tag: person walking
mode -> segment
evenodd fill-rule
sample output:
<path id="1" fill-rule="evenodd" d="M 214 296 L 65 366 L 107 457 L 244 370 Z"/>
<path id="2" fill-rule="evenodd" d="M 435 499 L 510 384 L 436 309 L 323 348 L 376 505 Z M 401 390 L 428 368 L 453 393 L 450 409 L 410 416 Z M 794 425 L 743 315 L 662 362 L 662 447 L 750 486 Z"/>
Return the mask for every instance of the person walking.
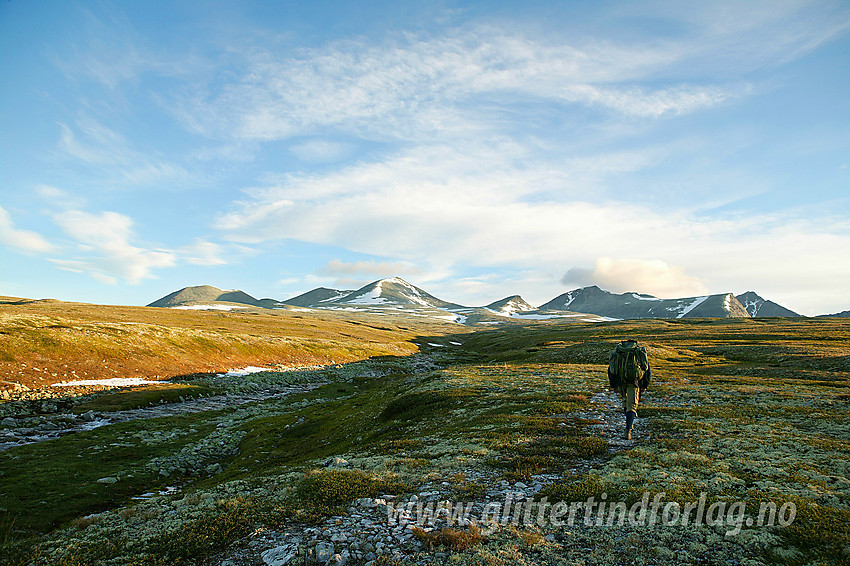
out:
<path id="1" fill-rule="evenodd" d="M 649 386 L 651 379 L 651 370 L 645 348 L 640 346 L 636 340 L 628 339 L 620 342 L 609 355 L 608 375 L 610 388 L 618 392 L 623 400 L 623 408 L 626 420 L 626 425 L 624 439 L 632 440 L 632 432 L 640 399 L 642 395 Z"/>

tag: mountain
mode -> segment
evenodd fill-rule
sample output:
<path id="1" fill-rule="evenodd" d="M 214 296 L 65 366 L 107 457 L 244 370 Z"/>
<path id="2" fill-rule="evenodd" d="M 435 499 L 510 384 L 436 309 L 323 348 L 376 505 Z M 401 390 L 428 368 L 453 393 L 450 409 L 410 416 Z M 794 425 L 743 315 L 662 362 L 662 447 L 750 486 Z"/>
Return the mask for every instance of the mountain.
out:
<path id="1" fill-rule="evenodd" d="M 465 308 L 462 306 L 439 299 L 400 278 L 396 277 L 375 281 L 361 288 L 338 297 L 320 301 L 323 306 L 339 305 L 396 306 L 409 306 L 430 307 L 440 309 Z M 311 306 L 319 306 L 317 302 Z"/>
<path id="2" fill-rule="evenodd" d="M 632 293 L 617 294 L 592 286 L 569 291 L 536 308 L 517 295 L 510 296 L 482 307 L 468 307 L 440 299 L 398 277 L 377 280 L 356 290 L 339 290 L 320 287 L 284 301 L 266 298 L 259 300 L 239 290 L 226 291 L 207 285 L 184 288 L 149 304 L 156 307 L 215 308 L 227 310 L 227 305 L 217 303 L 244 305 L 266 308 L 289 308 L 293 307 L 338 310 L 355 310 L 379 314 L 407 314 L 451 321 L 466 324 L 494 324 L 532 320 L 561 319 L 589 322 L 616 319 L 663 318 L 688 318 L 695 317 L 718 318 L 761 316 L 800 316 L 795 313 L 750 291 L 736 297 L 731 293 L 672 299 L 661 299 L 648 294 Z M 846 312 L 831 316 L 847 316 Z"/>
<path id="3" fill-rule="evenodd" d="M 484 308 L 495 312 L 499 314 L 510 315 L 516 313 L 523 312 L 536 311 L 535 307 L 526 302 L 520 295 L 513 295 L 485 306 Z"/>
<path id="4" fill-rule="evenodd" d="M 832 318 L 839 317 L 850 317 L 850 310 L 846 310 L 841 312 L 833 314 L 823 315 L 819 315 L 819 317 L 828 317 Z"/>
<path id="5" fill-rule="evenodd" d="M 350 290 L 346 291 L 342 291 L 323 287 L 320 287 L 282 302 L 289 305 L 304 307 L 315 306 L 325 302 L 344 297 L 354 292 Z"/>
<path id="6" fill-rule="evenodd" d="M 596 286 L 591 286 L 567 292 L 540 306 L 540 310 L 566 310 L 622 319 L 652 318 L 731 317 L 750 317 L 749 313 L 732 293 L 674 299 L 662 299 L 646 294 L 630 293 L 616 294 L 603 290 Z"/>
<path id="7" fill-rule="evenodd" d="M 764 299 L 751 290 L 747 292 L 736 296 L 738 300 L 744 307 L 752 317 L 799 317 L 800 315 L 772 301 Z"/>
<path id="8" fill-rule="evenodd" d="M 220 302 L 237 303 L 260 307 L 264 306 L 263 302 L 274 301 L 270 299 L 264 299 L 260 301 L 240 290 L 225 291 L 209 285 L 187 287 L 169 294 L 147 305 L 151 307 L 170 307 Z"/>

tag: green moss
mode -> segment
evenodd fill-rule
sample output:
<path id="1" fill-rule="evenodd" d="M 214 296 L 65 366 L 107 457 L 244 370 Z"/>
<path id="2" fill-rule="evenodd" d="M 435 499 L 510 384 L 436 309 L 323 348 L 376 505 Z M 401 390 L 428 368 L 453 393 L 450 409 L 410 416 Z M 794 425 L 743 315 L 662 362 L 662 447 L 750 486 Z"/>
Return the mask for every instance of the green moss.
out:
<path id="1" fill-rule="evenodd" d="M 98 412 L 109 412 L 127 410 L 146 407 L 155 404 L 177 402 L 180 398 L 189 399 L 199 396 L 211 395 L 214 391 L 211 387 L 189 384 L 165 384 L 102 394 L 89 401 L 79 404 L 73 410 L 76 414 L 84 413 L 90 410 Z"/>

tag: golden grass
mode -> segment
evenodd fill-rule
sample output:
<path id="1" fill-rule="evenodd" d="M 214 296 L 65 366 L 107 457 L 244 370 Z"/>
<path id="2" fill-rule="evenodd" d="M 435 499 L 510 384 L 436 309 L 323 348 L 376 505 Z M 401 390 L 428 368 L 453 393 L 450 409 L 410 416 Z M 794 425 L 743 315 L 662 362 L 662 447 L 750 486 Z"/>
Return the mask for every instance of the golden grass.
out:
<path id="1" fill-rule="evenodd" d="M 255 309 L 236 312 L 177 310 L 151 307 L 109 306 L 53 301 L 33 301 L 0 297 L 0 370 L 3 375 L 0 389 L 10 389 L 17 383 L 33 389 L 62 381 L 119 377 L 140 377 L 165 379 L 175 376 L 217 371 L 249 365 L 280 364 L 290 366 L 349 362 L 379 355 L 405 355 L 417 350 L 410 340 L 419 335 L 442 335 L 458 329 L 457 325 L 435 321 L 415 321 L 355 313 L 312 312 L 308 313 L 280 310 Z"/>

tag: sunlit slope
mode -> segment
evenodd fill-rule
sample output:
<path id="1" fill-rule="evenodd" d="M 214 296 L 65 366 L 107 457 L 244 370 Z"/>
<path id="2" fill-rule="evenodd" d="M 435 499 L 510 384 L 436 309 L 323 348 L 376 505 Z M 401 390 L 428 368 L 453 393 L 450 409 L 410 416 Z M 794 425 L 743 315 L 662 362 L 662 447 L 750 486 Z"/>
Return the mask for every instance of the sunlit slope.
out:
<path id="1" fill-rule="evenodd" d="M 409 341 L 417 335 L 444 334 L 446 330 L 457 331 L 457 326 L 432 320 L 414 321 L 356 313 L 310 312 L 260 309 L 227 312 L 191 311 L 143 307 L 111 306 L 6 298 L 0 298 L 0 370 L 4 374 L 2 386 L 8 388 L 18 383 L 30 388 L 66 380 L 117 377 L 141 377 L 158 378 L 251 365 L 273 364 L 304 365 L 347 362 L 377 355 L 403 355 L 416 350 L 417 346 Z"/>

